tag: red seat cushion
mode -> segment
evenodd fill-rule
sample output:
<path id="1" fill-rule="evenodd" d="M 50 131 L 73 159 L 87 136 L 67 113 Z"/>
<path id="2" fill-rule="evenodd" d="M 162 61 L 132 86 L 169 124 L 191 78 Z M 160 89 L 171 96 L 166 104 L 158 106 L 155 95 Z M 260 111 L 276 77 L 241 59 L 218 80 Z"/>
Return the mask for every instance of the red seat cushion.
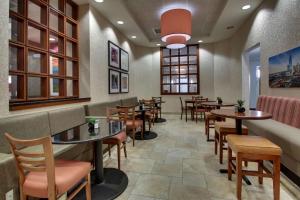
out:
<path id="1" fill-rule="evenodd" d="M 73 161 L 57 160 L 55 163 L 55 173 L 56 195 L 60 195 L 66 192 L 78 183 L 82 179 L 87 176 L 90 172 L 91 168 L 91 164 L 89 162 Z M 23 187 L 24 193 L 27 195 L 36 197 L 41 198 L 48 198 L 48 187 L 47 176 L 46 172 L 29 172 L 26 177 Z"/>
<path id="2" fill-rule="evenodd" d="M 114 138 L 120 141 L 121 142 L 125 142 L 127 138 L 126 132 L 124 131 L 121 132 L 114 136 L 111 137 Z"/>

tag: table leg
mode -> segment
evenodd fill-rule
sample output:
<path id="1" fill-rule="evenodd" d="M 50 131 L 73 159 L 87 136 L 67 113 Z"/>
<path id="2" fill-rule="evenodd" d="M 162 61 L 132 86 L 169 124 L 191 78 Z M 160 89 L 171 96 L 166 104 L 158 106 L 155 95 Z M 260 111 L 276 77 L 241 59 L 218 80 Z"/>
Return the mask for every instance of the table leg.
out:
<path id="1" fill-rule="evenodd" d="M 142 112 L 141 118 L 142 116 L 143 126 L 143 132 L 144 134 L 146 130 L 145 127 L 145 115 L 146 111 L 144 109 Z"/>
<path id="2" fill-rule="evenodd" d="M 114 199 L 124 192 L 128 185 L 128 178 L 126 174 L 122 171 L 118 169 L 114 168 L 103 168 L 103 158 L 102 141 L 96 141 L 94 145 L 94 160 L 95 168 L 93 172 L 92 170 L 92 178 L 91 195 L 93 200 L 107 200 Z M 86 199 L 84 190 L 83 190 L 73 199 L 80 200 L 84 200 Z"/>
<path id="3" fill-rule="evenodd" d="M 186 123 L 187 121 L 187 103 L 185 101 L 185 111 Z"/>
<path id="4" fill-rule="evenodd" d="M 142 139 L 141 134 L 142 134 L 141 132 L 137 132 L 135 138 L 137 140 L 148 140 L 153 139 L 157 137 L 157 133 L 150 131 L 146 131 L 146 127 L 145 129 L 146 123 L 145 124 L 146 118 L 146 112 L 144 109 L 141 113 L 141 117 L 143 124 L 143 132 L 144 134 Z"/>

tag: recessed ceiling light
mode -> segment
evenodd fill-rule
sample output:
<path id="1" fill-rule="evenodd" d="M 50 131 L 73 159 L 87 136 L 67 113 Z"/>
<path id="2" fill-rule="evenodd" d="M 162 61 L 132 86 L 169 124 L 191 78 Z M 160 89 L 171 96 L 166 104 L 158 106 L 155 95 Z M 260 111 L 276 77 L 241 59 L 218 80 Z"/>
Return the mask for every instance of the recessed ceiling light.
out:
<path id="1" fill-rule="evenodd" d="M 53 38 L 50 37 L 49 40 L 51 41 L 55 41 L 57 39 Z"/>
<path id="2" fill-rule="evenodd" d="M 199 39 L 198 43 L 202 43 L 204 41 L 200 40 Z"/>
<path id="3" fill-rule="evenodd" d="M 251 5 L 249 4 L 245 5 L 241 8 L 244 10 L 248 10 L 247 9 L 251 8 Z"/>
<path id="4" fill-rule="evenodd" d="M 157 45 L 156 43 L 156 46 L 160 46 L 162 45 L 158 43 Z"/>
<path id="5" fill-rule="evenodd" d="M 117 23 L 121 25 L 125 23 L 122 21 L 117 21 Z"/>
<path id="6" fill-rule="evenodd" d="M 133 39 L 135 39 L 137 37 L 134 35 L 130 37 Z"/>
<path id="7" fill-rule="evenodd" d="M 94 0 L 95 2 L 100 3 L 104 2 L 104 0 Z"/>

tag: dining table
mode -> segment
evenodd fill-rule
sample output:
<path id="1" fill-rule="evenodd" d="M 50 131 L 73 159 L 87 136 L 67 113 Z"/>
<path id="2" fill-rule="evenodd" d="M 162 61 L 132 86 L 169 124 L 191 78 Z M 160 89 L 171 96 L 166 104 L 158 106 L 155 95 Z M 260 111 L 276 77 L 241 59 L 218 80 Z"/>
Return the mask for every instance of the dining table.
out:
<path id="1" fill-rule="evenodd" d="M 62 145 L 78 144 L 89 143 L 93 143 L 94 149 L 93 148 L 94 156 L 94 170 L 92 170 L 91 175 L 92 184 L 91 188 L 92 200 L 104 200 L 113 199 L 117 197 L 124 192 L 128 185 L 128 178 L 126 174 L 122 171 L 118 169 L 114 168 L 103 168 L 103 156 L 102 141 L 107 138 L 109 138 L 123 131 L 126 131 L 126 126 L 124 122 L 120 121 L 109 121 L 104 117 L 98 117 L 99 121 L 99 128 L 94 128 L 87 123 L 82 124 L 61 132 L 52 135 L 52 143 Z M 75 199 L 81 200 L 85 199 L 84 190 L 75 197 Z"/>
<path id="2" fill-rule="evenodd" d="M 187 111 L 190 104 L 190 107 L 194 108 L 195 103 L 200 101 L 201 102 L 215 102 L 215 100 L 213 100 L 203 99 L 203 101 L 200 99 L 187 99 L 183 100 L 185 101 L 185 110 L 186 122 L 187 120 Z M 193 121 L 193 117 L 194 117 L 192 114 L 192 119 Z"/>
<path id="3" fill-rule="evenodd" d="M 235 119 L 235 125 L 236 133 L 240 135 L 242 135 L 242 121 L 245 120 L 262 120 L 271 119 L 272 117 L 273 116 L 269 113 L 261 111 L 251 110 L 247 110 L 244 112 L 236 112 L 235 110 L 231 109 L 215 109 L 217 110 L 212 110 L 211 113 L 217 117 L 228 118 Z M 251 183 L 247 177 L 245 175 L 243 178 L 245 182 L 249 185 L 251 185 Z M 220 169 L 220 173 L 228 173 L 228 170 L 226 169 Z"/>
<path id="4" fill-rule="evenodd" d="M 140 113 L 140 117 L 143 123 L 143 124 L 142 130 L 142 131 L 135 132 L 137 133 L 136 134 L 135 139 L 138 140 L 149 140 L 154 139 L 158 136 L 157 133 L 149 130 L 150 131 L 146 131 L 146 112 L 151 110 L 151 108 L 144 107 L 142 106 L 138 106 L 138 109 L 135 110 L 135 112 Z M 142 132 L 143 131 L 143 133 L 144 133 L 142 138 Z"/>
<path id="5" fill-rule="evenodd" d="M 216 101 L 212 101 L 208 102 L 203 102 L 200 104 L 206 107 L 214 108 L 219 109 L 222 107 L 232 107 L 236 105 L 236 103 L 231 103 L 225 102 L 219 103 Z"/>

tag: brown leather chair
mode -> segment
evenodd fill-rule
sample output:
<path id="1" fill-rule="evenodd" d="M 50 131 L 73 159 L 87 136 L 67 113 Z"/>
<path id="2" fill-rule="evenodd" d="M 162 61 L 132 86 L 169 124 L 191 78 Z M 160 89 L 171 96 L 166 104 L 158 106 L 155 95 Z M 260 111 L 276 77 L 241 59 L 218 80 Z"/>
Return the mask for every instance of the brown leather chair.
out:
<path id="1" fill-rule="evenodd" d="M 162 112 L 161 114 L 162 108 L 162 97 L 152 97 L 152 101 L 153 99 L 154 101 L 157 106 L 155 106 L 158 111 L 159 116 L 161 119 L 161 116 Z"/>
<path id="2" fill-rule="evenodd" d="M 73 189 L 76 185 L 77 189 L 69 195 L 68 199 L 73 199 L 80 190 L 85 187 L 87 200 L 91 200 L 90 175 L 91 165 L 89 162 L 73 161 L 60 160 L 54 161 L 53 150 L 50 136 L 42 138 L 30 140 L 21 140 L 13 137 L 6 133 L 5 135 L 9 143 L 16 162 L 17 168 L 19 174 L 20 200 L 26 200 L 28 196 L 39 198 L 47 198 L 50 200 L 56 200 L 71 189 Z M 35 148 L 39 148 L 38 152 L 33 150 Z M 84 182 L 80 182 L 84 179 Z"/>
<path id="3" fill-rule="evenodd" d="M 103 140 L 103 144 L 107 144 L 108 146 L 109 156 L 111 156 L 111 148 L 113 145 L 117 145 L 118 167 L 119 170 L 120 168 L 120 164 L 121 150 L 123 147 L 125 156 L 127 159 L 126 142 L 127 136 L 125 131 L 122 131 L 116 135 Z M 107 108 L 107 117 L 108 121 L 123 121 L 125 124 L 128 118 L 128 109 L 126 108 Z"/>
<path id="4" fill-rule="evenodd" d="M 151 128 L 153 125 L 154 127 L 155 118 L 156 120 L 159 111 L 158 110 L 155 106 L 155 101 L 153 100 L 143 100 L 145 99 L 141 100 L 141 103 L 143 103 L 145 107 L 146 108 L 150 110 L 146 111 L 146 116 L 149 126 L 149 132 Z"/>

